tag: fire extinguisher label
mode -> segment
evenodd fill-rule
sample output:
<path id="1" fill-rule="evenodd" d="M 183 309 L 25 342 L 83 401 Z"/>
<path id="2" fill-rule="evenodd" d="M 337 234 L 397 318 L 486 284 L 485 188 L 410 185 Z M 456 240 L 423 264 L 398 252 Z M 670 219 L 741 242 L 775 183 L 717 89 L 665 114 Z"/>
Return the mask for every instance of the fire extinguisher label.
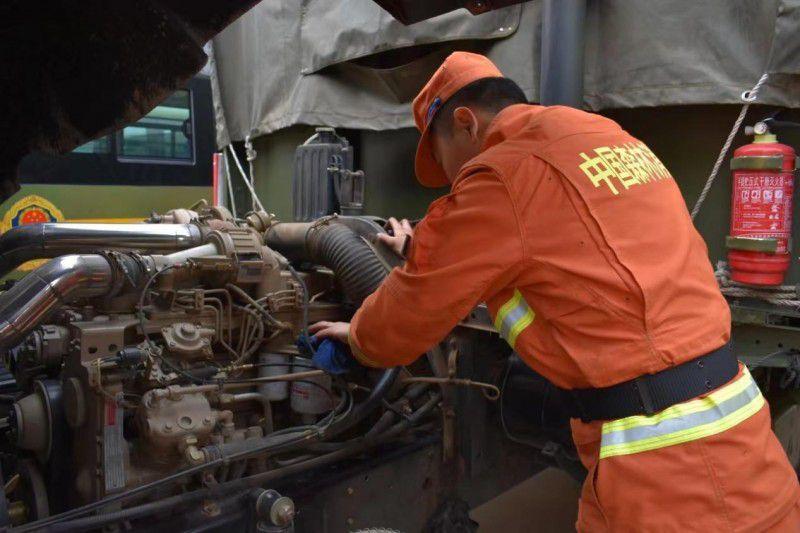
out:
<path id="1" fill-rule="evenodd" d="M 734 195 L 732 209 L 732 235 L 756 238 L 775 238 L 778 242 L 777 254 L 788 253 L 792 216 L 791 207 L 793 188 L 793 178 L 791 173 L 773 174 L 766 175 L 739 171 L 734 173 Z"/>

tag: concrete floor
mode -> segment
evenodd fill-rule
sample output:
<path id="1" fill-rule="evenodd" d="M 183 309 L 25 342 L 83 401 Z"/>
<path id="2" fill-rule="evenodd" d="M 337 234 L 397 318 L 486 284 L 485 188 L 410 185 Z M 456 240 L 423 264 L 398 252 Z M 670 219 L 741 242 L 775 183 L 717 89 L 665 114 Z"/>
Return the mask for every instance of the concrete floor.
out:
<path id="1" fill-rule="evenodd" d="M 471 511 L 471 517 L 480 524 L 479 533 L 529 533 L 533 531 L 540 533 L 562 533 L 575 531 L 575 525 L 580 485 L 564 472 L 553 468 L 548 468 Z"/>

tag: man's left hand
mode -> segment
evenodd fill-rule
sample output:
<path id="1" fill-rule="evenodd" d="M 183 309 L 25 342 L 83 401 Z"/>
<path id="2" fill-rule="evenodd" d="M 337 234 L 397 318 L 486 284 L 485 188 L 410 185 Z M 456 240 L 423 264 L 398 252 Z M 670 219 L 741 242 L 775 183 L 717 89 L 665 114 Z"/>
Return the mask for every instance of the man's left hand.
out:
<path id="1" fill-rule="evenodd" d="M 319 339 L 323 339 L 327 338 L 335 340 L 347 345 L 350 328 L 350 324 L 346 322 L 335 322 L 321 321 L 309 326 L 309 333 Z"/>

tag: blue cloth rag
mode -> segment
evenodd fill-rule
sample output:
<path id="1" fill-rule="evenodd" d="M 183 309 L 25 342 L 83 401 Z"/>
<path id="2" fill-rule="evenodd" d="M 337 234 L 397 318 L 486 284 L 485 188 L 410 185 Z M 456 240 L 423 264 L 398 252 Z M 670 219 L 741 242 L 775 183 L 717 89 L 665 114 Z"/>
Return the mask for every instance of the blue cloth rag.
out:
<path id="1" fill-rule="evenodd" d="M 298 346 L 303 354 L 310 355 L 315 366 L 320 369 L 334 375 L 344 374 L 355 368 L 358 364 L 351 354 L 349 348 L 341 342 L 330 339 L 318 339 L 314 336 L 308 337 L 301 335 L 298 339 Z"/>

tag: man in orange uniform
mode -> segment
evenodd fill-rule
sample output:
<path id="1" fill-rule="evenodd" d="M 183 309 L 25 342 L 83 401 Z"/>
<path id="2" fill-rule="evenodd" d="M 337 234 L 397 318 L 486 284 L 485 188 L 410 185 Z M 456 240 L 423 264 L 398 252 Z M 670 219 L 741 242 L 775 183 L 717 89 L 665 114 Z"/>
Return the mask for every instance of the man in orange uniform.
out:
<path id="1" fill-rule="evenodd" d="M 694 228 L 674 178 L 648 147 L 607 118 L 566 107 L 528 105 L 520 89 L 483 56 L 460 52 L 450 55 L 413 102 L 414 119 L 422 135 L 415 160 L 418 179 L 426 186 L 452 185 L 450 193 L 434 202 L 416 230 L 394 221 L 395 235 L 384 239 L 398 250 L 413 232 L 405 266 L 395 270 L 357 312 L 351 323 L 319 323 L 311 329 L 318 336 L 348 341 L 355 357 L 365 366 L 386 367 L 408 364 L 440 340 L 479 302 L 486 302 L 498 331 L 530 366 L 563 389 L 573 411 L 572 432 L 579 454 L 589 473 L 583 488 L 577 526 L 580 531 L 753 531 L 800 531 L 797 477 L 770 428 L 769 410 L 756 384 L 730 351 L 730 311 L 716 284 L 704 242 Z"/>

